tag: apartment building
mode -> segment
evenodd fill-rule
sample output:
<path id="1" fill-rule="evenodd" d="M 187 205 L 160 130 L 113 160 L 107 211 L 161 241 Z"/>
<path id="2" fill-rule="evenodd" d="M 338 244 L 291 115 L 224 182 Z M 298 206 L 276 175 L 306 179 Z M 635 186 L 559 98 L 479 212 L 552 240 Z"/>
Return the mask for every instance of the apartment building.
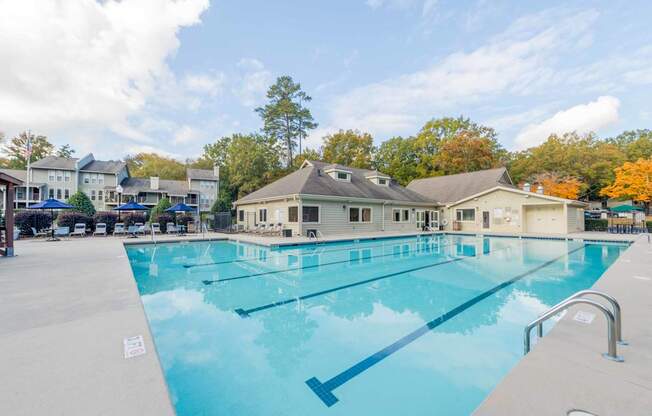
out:
<path id="1" fill-rule="evenodd" d="M 187 180 L 164 180 L 157 177 L 143 178 L 131 177 L 126 163 L 121 161 L 105 161 L 95 160 L 94 154 L 90 153 L 81 158 L 68 158 L 49 156 L 31 164 L 29 172 L 17 170 L 3 170 L 23 181 L 24 185 L 16 188 L 14 206 L 18 209 L 25 208 L 42 200 L 49 198 L 65 201 L 78 190 L 85 193 L 98 211 L 110 210 L 123 203 L 133 200 L 146 206 L 153 207 L 163 198 L 169 198 L 173 204 L 182 202 L 203 212 L 209 211 L 217 198 L 219 187 L 219 169 L 217 165 L 213 170 L 187 169 Z"/>

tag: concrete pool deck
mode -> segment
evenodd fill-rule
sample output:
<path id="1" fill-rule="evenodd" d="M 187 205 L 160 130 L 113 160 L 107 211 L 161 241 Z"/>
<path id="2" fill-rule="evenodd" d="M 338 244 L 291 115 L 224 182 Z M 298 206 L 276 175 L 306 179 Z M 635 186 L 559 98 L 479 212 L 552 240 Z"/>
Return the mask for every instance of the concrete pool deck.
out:
<path id="1" fill-rule="evenodd" d="M 68 238 L 56 243 L 39 240 L 17 240 L 16 245 L 17 258 L 0 258 L 0 366 L 0 414 L 15 415 L 119 415 L 174 415 L 173 409 L 140 298 L 124 248 L 124 243 L 150 243 L 150 238 L 129 239 L 102 237 L 98 238 Z M 577 380 L 565 373 L 609 374 L 601 368 L 607 362 L 598 356 L 605 347 L 604 330 L 598 318 L 592 325 L 575 332 L 563 331 L 567 318 L 545 338 L 516 368 L 478 410 L 478 414 L 559 414 L 536 411 L 537 399 L 552 408 L 550 395 L 559 395 L 559 409 L 575 404 L 562 393 L 572 389 L 560 380 Z M 615 364 L 612 386 L 598 382 L 599 377 L 582 381 L 585 401 L 579 401 L 578 406 L 590 400 L 595 406 L 604 402 L 600 409 L 613 409 L 607 404 L 637 401 L 652 407 L 652 335 L 649 330 L 652 311 L 652 281 L 630 278 L 623 280 L 618 278 L 619 273 L 639 273 L 641 278 L 652 275 L 652 247 L 639 240 L 604 275 L 616 274 L 615 283 L 603 282 L 604 277 L 595 285 L 617 297 L 623 306 L 624 335 L 633 345 L 619 349 L 627 361 Z M 208 233 L 181 237 L 157 237 L 157 242 L 176 241 L 232 239 L 266 245 L 309 242 L 306 238 L 285 239 L 253 235 Z M 123 355 L 123 338 L 143 335 L 148 352 L 144 355 L 126 360 Z M 549 364 L 569 344 L 589 355 L 575 357 L 574 366 Z M 621 240 L 633 237 L 593 233 L 571 234 L 569 238 Z M 362 235 L 333 236 L 319 241 L 397 236 L 402 234 L 379 233 Z M 527 381 L 510 381 L 519 375 L 524 364 L 538 375 L 526 377 Z M 561 381 L 541 394 L 532 391 L 553 379 Z M 530 399 L 527 413 L 517 406 L 521 397 Z M 614 414 L 636 414 L 637 407 L 628 407 Z M 540 367 L 542 358 L 546 368 L 542 376 Z M 617 396 L 617 400 L 604 393 L 604 389 Z M 595 329 L 597 341 L 588 338 Z M 545 355 L 550 347 L 553 355 Z"/>

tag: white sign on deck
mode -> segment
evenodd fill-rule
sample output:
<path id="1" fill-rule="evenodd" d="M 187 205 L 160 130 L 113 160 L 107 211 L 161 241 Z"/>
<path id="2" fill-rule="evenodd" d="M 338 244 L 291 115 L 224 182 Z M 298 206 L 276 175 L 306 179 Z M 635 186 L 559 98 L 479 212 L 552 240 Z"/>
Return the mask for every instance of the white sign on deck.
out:
<path id="1" fill-rule="evenodd" d="M 145 354 L 146 350 L 142 334 L 134 337 L 124 338 L 123 342 L 124 350 L 124 358 L 126 359 L 131 358 Z"/>
<path id="2" fill-rule="evenodd" d="M 595 317 L 595 314 L 583 311 L 578 311 L 580 312 L 577 312 L 573 319 L 578 322 L 586 324 L 591 324 Z"/>

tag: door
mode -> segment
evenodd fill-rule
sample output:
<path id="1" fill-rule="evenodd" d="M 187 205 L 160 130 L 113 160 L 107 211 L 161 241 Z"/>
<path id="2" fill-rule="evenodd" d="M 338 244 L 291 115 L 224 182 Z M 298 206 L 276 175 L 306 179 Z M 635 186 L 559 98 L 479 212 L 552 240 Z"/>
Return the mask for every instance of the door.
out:
<path id="1" fill-rule="evenodd" d="M 419 211 L 416 211 L 416 226 L 418 230 L 422 230 L 424 228 L 425 224 L 425 211 L 421 210 L 417 210 Z"/>
<path id="2" fill-rule="evenodd" d="M 534 206 L 528 206 L 524 208 L 526 213 L 525 218 L 525 232 L 545 234 L 559 234 L 564 233 L 564 226 L 563 205 L 556 205 Z"/>
<path id="3" fill-rule="evenodd" d="M 439 230 L 439 211 L 431 210 L 430 213 L 430 227 L 435 230 Z"/>
<path id="4" fill-rule="evenodd" d="M 483 211 L 482 214 L 482 219 L 483 229 L 489 229 L 490 227 L 490 215 L 489 211 Z"/>

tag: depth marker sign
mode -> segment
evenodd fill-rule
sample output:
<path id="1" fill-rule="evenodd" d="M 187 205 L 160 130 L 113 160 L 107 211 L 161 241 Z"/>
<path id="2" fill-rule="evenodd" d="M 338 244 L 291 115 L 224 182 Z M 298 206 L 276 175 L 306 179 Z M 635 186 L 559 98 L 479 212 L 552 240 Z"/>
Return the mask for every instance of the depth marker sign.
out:
<path id="1" fill-rule="evenodd" d="M 127 359 L 146 354 L 146 350 L 142 334 L 134 337 L 124 338 L 123 342 L 124 350 L 124 358 Z"/>

